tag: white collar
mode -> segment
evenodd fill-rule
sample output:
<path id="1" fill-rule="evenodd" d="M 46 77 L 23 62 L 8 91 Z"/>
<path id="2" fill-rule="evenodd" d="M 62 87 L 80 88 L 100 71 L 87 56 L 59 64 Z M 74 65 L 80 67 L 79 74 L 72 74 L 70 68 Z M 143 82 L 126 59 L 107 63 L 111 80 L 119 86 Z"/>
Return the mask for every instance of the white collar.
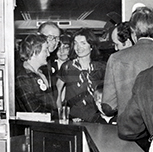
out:
<path id="1" fill-rule="evenodd" d="M 153 38 L 149 37 L 142 37 L 137 40 L 145 39 L 152 40 L 153 42 Z"/>

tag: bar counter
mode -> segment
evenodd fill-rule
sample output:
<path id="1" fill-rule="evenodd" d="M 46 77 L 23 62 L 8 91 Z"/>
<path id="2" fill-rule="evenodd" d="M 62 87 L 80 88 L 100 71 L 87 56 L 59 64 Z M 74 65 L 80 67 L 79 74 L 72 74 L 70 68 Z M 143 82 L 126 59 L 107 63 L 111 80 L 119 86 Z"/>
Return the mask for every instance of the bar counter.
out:
<path id="1" fill-rule="evenodd" d="M 76 123 L 72 122 L 71 121 L 69 125 L 64 125 L 56 123 L 42 122 L 29 121 L 19 120 L 10 120 L 10 126 L 11 137 L 17 136 L 22 134 L 23 132 L 24 134 L 23 128 L 25 128 L 21 126 L 29 127 L 33 130 L 39 132 L 47 132 L 47 134 L 51 131 L 52 133 L 57 131 L 58 130 L 59 130 L 61 134 L 63 130 L 65 134 L 69 134 L 68 137 L 70 141 L 70 134 L 74 134 L 75 138 L 78 139 L 73 143 L 77 142 L 77 148 L 72 148 L 72 151 L 77 152 L 82 152 L 83 147 L 81 146 L 83 145 L 78 143 L 82 140 L 83 141 L 81 136 L 82 134 L 76 132 L 84 132 L 86 137 L 87 142 L 92 152 L 125 152 L 143 152 L 143 150 L 134 142 L 126 141 L 119 139 L 118 135 L 117 134 L 117 126 L 113 125 L 101 124 L 92 123 L 80 122 Z M 33 137 L 36 137 L 35 133 Z M 31 150 L 34 152 L 37 150 Z M 50 137 L 47 136 L 46 139 Z M 59 131 L 57 134 L 59 135 Z M 76 138 L 77 135 L 78 138 Z"/>
<path id="2" fill-rule="evenodd" d="M 111 125 L 88 123 L 82 123 L 79 125 L 84 125 L 92 139 L 96 146 L 99 151 L 100 152 L 143 152 L 143 150 L 134 142 L 121 140 L 118 136 L 117 133 L 117 126 Z"/>

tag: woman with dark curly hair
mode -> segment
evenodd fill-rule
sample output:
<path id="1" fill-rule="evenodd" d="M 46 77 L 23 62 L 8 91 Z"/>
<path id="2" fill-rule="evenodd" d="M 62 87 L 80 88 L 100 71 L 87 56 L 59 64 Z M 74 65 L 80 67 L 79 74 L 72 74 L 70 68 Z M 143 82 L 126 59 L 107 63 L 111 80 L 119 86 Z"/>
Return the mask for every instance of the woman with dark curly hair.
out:
<path id="1" fill-rule="evenodd" d="M 134 42 L 131 36 L 131 32 L 132 32 L 130 27 L 129 22 L 121 22 L 123 23 L 119 23 L 114 29 L 111 36 L 112 40 L 114 44 L 115 48 L 116 51 L 124 49 L 133 45 L 134 45 Z"/>
<path id="2" fill-rule="evenodd" d="M 70 115 L 73 120 L 81 120 L 85 121 L 92 122 L 106 123 L 104 119 L 101 117 L 100 113 L 97 108 L 94 101 L 93 95 L 95 87 L 100 83 L 103 82 L 105 70 L 105 66 L 101 62 L 95 61 L 98 53 L 98 41 L 96 37 L 92 31 L 88 29 L 79 29 L 74 35 L 72 40 L 73 44 L 73 48 L 72 53 L 70 56 L 70 60 L 64 63 L 63 64 L 58 74 L 58 79 L 57 83 L 58 93 L 57 104 L 59 108 L 61 105 L 61 96 L 62 88 L 65 84 L 66 85 L 66 89 L 65 100 L 68 106 L 70 106 Z"/>

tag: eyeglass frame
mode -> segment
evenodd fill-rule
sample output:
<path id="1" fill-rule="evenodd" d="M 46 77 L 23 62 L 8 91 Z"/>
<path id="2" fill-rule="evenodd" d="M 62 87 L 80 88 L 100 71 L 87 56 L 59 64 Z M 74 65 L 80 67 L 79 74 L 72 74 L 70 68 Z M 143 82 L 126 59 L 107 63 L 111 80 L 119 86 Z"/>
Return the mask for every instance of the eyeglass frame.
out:
<path id="1" fill-rule="evenodd" d="M 60 36 L 48 35 L 47 34 L 47 39 L 48 37 L 50 41 L 51 41 L 55 40 L 59 42 L 60 40 Z"/>
<path id="2" fill-rule="evenodd" d="M 36 34 L 40 35 L 44 35 L 47 39 L 48 37 L 50 41 L 57 40 L 55 41 L 60 41 L 60 36 L 49 35 L 51 34 L 47 35 L 37 32 L 39 33 Z"/>

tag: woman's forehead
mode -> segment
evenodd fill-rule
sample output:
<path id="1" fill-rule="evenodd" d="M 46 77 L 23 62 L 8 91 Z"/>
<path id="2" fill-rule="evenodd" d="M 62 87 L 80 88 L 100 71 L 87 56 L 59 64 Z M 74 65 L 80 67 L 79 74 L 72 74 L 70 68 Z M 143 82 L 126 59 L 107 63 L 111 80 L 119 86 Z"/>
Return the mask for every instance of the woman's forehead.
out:
<path id="1" fill-rule="evenodd" d="M 82 35 L 78 35 L 73 39 L 78 42 L 85 41 L 86 41 L 86 37 Z"/>

